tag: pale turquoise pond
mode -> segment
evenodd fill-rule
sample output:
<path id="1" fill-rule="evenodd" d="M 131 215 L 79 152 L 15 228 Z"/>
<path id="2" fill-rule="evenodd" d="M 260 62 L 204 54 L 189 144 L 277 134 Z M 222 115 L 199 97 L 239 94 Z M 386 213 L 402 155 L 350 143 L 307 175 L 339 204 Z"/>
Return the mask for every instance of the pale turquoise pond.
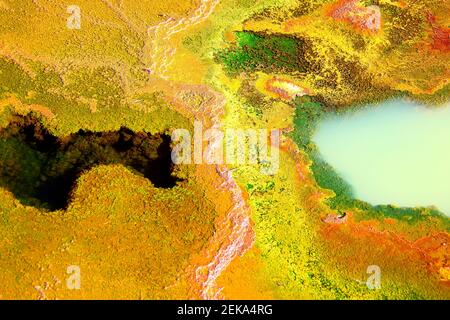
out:
<path id="1" fill-rule="evenodd" d="M 434 206 L 447 215 L 450 215 L 450 103 L 443 107 L 430 109 L 405 100 L 396 100 L 377 105 L 373 105 L 353 113 L 336 114 L 321 121 L 313 138 L 322 156 L 353 188 L 355 197 L 375 205 L 391 204 L 401 207 Z"/>

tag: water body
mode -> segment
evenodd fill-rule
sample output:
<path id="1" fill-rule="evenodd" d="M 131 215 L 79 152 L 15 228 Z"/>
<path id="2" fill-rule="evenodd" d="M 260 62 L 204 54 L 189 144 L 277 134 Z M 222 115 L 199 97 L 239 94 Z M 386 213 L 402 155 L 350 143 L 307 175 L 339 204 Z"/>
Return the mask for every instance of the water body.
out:
<path id="1" fill-rule="evenodd" d="M 423 207 L 434 206 L 450 217 L 450 104 L 437 108 L 429 108 L 404 100 L 395 100 L 368 106 L 356 112 L 349 112 L 328 117 L 321 121 L 313 138 L 325 160 L 353 187 L 355 197 L 375 205 L 391 204 L 401 207 Z"/>

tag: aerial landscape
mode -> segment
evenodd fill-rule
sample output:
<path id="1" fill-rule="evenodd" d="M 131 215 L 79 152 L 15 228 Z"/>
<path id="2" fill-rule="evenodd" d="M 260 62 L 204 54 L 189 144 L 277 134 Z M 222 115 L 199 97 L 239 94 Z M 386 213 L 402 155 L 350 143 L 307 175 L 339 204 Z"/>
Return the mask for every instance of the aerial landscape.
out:
<path id="1" fill-rule="evenodd" d="M 86 300 L 109 299 L 144 300 L 450 300 L 450 14 L 449 0 L 11 0 L 0 1 L 0 300 Z"/>

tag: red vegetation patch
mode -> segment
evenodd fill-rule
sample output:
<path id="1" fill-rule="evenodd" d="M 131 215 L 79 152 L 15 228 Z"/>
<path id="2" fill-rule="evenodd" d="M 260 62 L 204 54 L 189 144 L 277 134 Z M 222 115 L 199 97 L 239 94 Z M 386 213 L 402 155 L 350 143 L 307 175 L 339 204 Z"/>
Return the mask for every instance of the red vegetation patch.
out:
<path id="1" fill-rule="evenodd" d="M 429 256 L 432 260 L 432 267 L 440 271 L 441 279 L 445 284 L 450 285 L 450 279 L 444 278 L 444 270 L 450 270 L 450 254 L 449 250 L 450 242 L 450 235 L 446 233 L 439 233 L 434 235 L 425 237 L 416 241 L 414 244 L 415 247 L 419 248 Z"/>
<path id="2" fill-rule="evenodd" d="M 440 280 L 441 284 L 446 285 L 450 284 L 446 271 L 450 269 L 449 261 L 450 253 L 449 247 L 450 243 L 450 234 L 443 232 L 434 234 L 412 241 L 400 233 L 394 231 L 381 230 L 379 221 L 366 221 L 356 222 L 352 217 L 352 213 L 347 213 L 347 220 L 340 223 L 322 223 L 321 232 L 330 253 L 337 252 L 339 254 L 330 254 L 341 263 L 346 263 L 350 260 L 356 269 L 373 262 L 392 272 L 399 266 L 403 266 L 416 272 L 427 273 L 433 279 Z M 411 271 L 412 277 L 415 277 Z"/>
<path id="3" fill-rule="evenodd" d="M 450 53 L 450 28 L 446 27 L 439 26 L 436 21 L 436 17 L 433 14 L 429 13 L 427 17 L 428 21 L 432 28 L 430 35 L 432 39 L 431 49 L 437 50 L 446 53 Z"/>
<path id="4" fill-rule="evenodd" d="M 371 33 L 377 33 L 381 28 L 381 14 L 380 9 L 377 5 L 373 5 L 366 7 L 360 4 L 359 0 L 342 0 L 331 6 L 331 7 L 328 13 L 329 16 L 336 20 L 345 22 L 350 23 L 353 27 L 362 31 L 367 31 Z"/>

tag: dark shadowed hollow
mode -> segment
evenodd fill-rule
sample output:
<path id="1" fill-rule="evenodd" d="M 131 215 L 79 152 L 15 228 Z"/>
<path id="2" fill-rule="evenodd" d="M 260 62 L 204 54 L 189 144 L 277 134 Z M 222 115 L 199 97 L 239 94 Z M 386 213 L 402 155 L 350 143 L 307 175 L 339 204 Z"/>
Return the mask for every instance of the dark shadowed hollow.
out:
<path id="1" fill-rule="evenodd" d="M 66 209 L 69 203 L 71 193 L 79 176 L 85 171 L 102 164 L 122 164 L 141 174 L 152 182 L 156 187 L 169 188 L 175 186 L 178 179 L 172 175 L 173 167 L 171 159 L 170 136 L 162 134 L 153 135 L 143 132 L 134 132 L 126 128 L 122 128 L 117 131 L 103 132 L 94 132 L 81 130 L 68 136 L 60 138 L 53 135 L 33 116 L 19 116 L 15 115 L 7 127 L 0 131 L 0 186 L 4 187 L 11 191 L 23 204 L 53 210 Z"/>

